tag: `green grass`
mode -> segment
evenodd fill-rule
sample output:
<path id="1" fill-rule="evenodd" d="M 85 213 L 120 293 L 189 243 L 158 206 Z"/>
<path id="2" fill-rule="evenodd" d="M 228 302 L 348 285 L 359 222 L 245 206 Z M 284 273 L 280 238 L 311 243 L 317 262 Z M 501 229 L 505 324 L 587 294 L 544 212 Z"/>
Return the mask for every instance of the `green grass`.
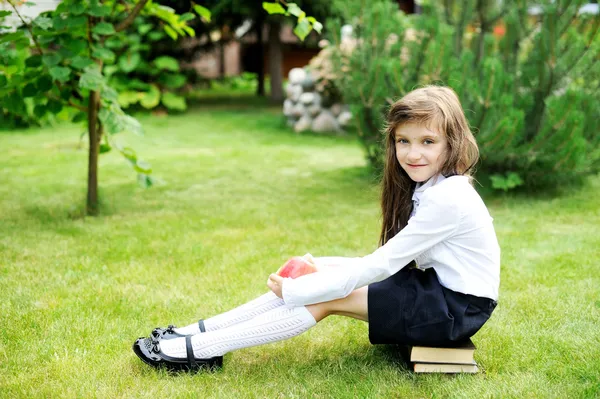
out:
<path id="1" fill-rule="evenodd" d="M 86 175 L 86 150 L 78 147 L 79 128 L 69 126 L 0 135 L 0 324 L 0 397 L 349 397 L 442 397 L 555 398 L 598 397 L 600 393 L 600 226 L 599 178 L 590 179 L 588 186 L 558 198 L 487 197 L 503 252 L 500 303 L 490 320 L 473 339 L 478 347 L 476 358 L 484 372 L 477 375 L 416 375 L 408 371 L 391 348 L 369 345 L 367 323 L 334 316 L 293 340 L 227 353 L 223 371 L 175 376 L 153 370 L 140 362 L 130 349 L 134 339 L 170 322 L 180 325 L 227 310 L 266 292 L 266 276 L 293 254 L 360 256 L 375 250 L 379 229 L 378 190 L 367 170 L 359 143 L 353 138 L 295 134 L 284 128 L 278 110 L 253 107 L 229 110 L 216 107 L 174 117 L 141 117 L 148 134 L 143 140 L 123 136 L 152 164 L 160 183 L 148 190 L 137 187 L 134 176 L 117 153 L 102 155 L 100 165 L 102 217 L 82 217 Z"/>

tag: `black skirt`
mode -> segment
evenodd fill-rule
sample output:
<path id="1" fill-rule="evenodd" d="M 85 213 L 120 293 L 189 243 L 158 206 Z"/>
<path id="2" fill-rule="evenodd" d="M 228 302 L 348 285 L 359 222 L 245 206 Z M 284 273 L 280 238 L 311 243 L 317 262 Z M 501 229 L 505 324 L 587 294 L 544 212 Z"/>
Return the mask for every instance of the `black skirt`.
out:
<path id="1" fill-rule="evenodd" d="M 423 270 L 407 266 L 397 273 L 385 280 L 368 286 L 369 341 L 373 344 L 395 344 L 439 346 L 451 345 L 474 335 L 489 318 L 497 303 L 491 299 L 456 292 L 443 287 L 439 282 L 437 274 L 433 268 Z"/>

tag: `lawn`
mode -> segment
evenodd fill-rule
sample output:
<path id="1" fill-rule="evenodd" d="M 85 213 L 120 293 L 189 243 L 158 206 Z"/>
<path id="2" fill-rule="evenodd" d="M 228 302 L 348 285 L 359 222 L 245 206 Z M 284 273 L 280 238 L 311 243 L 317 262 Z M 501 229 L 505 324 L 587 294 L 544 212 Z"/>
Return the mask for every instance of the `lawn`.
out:
<path id="1" fill-rule="evenodd" d="M 140 118 L 148 134 L 143 138 L 123 136 L 152 166 L 159 183 L 147 190 L 136 185 L 133 173 L 117 153 L 104 154 L 100 159 L 101 217 L 82 217 L 86 175 L 86 150 L 79 145 L 80 127 L 68 126 L 0 134 L 0 322 L 0 396 L 5 397 L 316 397 L 412 397 L 591 398 L 600 396 L 600 177 L 592 178 L 584 189 L 569 191 L 559 198 L 510 196 L 486 197 L 503 251 L 499 305 L 488 323 L 472 338 L 479 348 L 475 354 L 482 371 L 476 375 L 415 375 L 406 368 L 391 347 L 369 345 L 366 322 L 331 316 L 303 335 L 284 342 L 227 353 L 223 370 L 213 373 L 173 375 L 153 370 L 138 360 L 130 349 L 133 341 L 158 325 L 184 325 L 229 309 L 266 292 L 266 277 L 290 256 L 303 254 L 357 256 L 370 254 L 376 247 L 380 224 L 377 183 L 368 173 L 359 142 L 353 138 L 295 134 L 284 127 L 278 110 L 251 106 L 237 109 L 201 107 L 182 116 Z"/>

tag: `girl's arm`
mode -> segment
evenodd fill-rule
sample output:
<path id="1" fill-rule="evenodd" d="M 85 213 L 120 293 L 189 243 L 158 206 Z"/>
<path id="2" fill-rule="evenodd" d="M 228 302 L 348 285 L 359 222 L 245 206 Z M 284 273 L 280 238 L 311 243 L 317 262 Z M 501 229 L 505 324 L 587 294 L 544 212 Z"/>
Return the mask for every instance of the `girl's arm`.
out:
<path id="1" fill-rule="evenodd" d="M 375 282 L 381 281 L 393 275 L 417 257 L 434 246 L 452 236 L 458 227 L 461 218 L 459 205 L 461 198 L 453 198 L 452 193 L 438 193 L 438 195 L 428 195 L 432 190 L 427 190 L 423 197 L 419 212 L 409 220 L 408 225 L 394 237 L 371 254 L 361 258 L 344 258 L 339 264 L 348 267 L 326 268 L 321 272 L 302 276 L 295 279 L 284 279 L 282 285 L 282 295 L 285 302 L 288 306 L 297 306 L 329 301 L 345 297 L 356 289 Z"/>

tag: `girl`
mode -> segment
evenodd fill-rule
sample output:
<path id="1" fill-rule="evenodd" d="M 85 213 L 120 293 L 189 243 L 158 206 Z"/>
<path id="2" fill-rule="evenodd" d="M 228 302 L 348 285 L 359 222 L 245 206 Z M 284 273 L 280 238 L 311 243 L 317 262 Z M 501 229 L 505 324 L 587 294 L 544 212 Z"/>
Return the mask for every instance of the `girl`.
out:
<path id="1" fill-rule="evenodd" d="M 385 131 L 386 155 L 381 202 L 383 217 L 379 248 L 368 256 L 355 258 L 315 258 L 318 272 L 292 279 L 270 274 L 267 285 L 273 291 L 233 310 L 182 328 L 155 329 L 149 338 L 140 338 L 133 345 L 134 352 L 145 362 L 153 366 L 164 366 L 172 370 L 189 370 L 222 365 L 222 355 L 233 350 L 287 339 L 304 332 L 329 315 L 342 315 L 369 322 L 369 342 L 376 344 L 446 345 L 473 336 L 489 318 L 497 303 L 500 266 L 500 251 L 490 215 L 482 200 L 471 184 L 469 173 L 478 159 L 478 149 L 456 94 L 450 88 L 429 86 L 412 91 L 390 107 Z"/>

